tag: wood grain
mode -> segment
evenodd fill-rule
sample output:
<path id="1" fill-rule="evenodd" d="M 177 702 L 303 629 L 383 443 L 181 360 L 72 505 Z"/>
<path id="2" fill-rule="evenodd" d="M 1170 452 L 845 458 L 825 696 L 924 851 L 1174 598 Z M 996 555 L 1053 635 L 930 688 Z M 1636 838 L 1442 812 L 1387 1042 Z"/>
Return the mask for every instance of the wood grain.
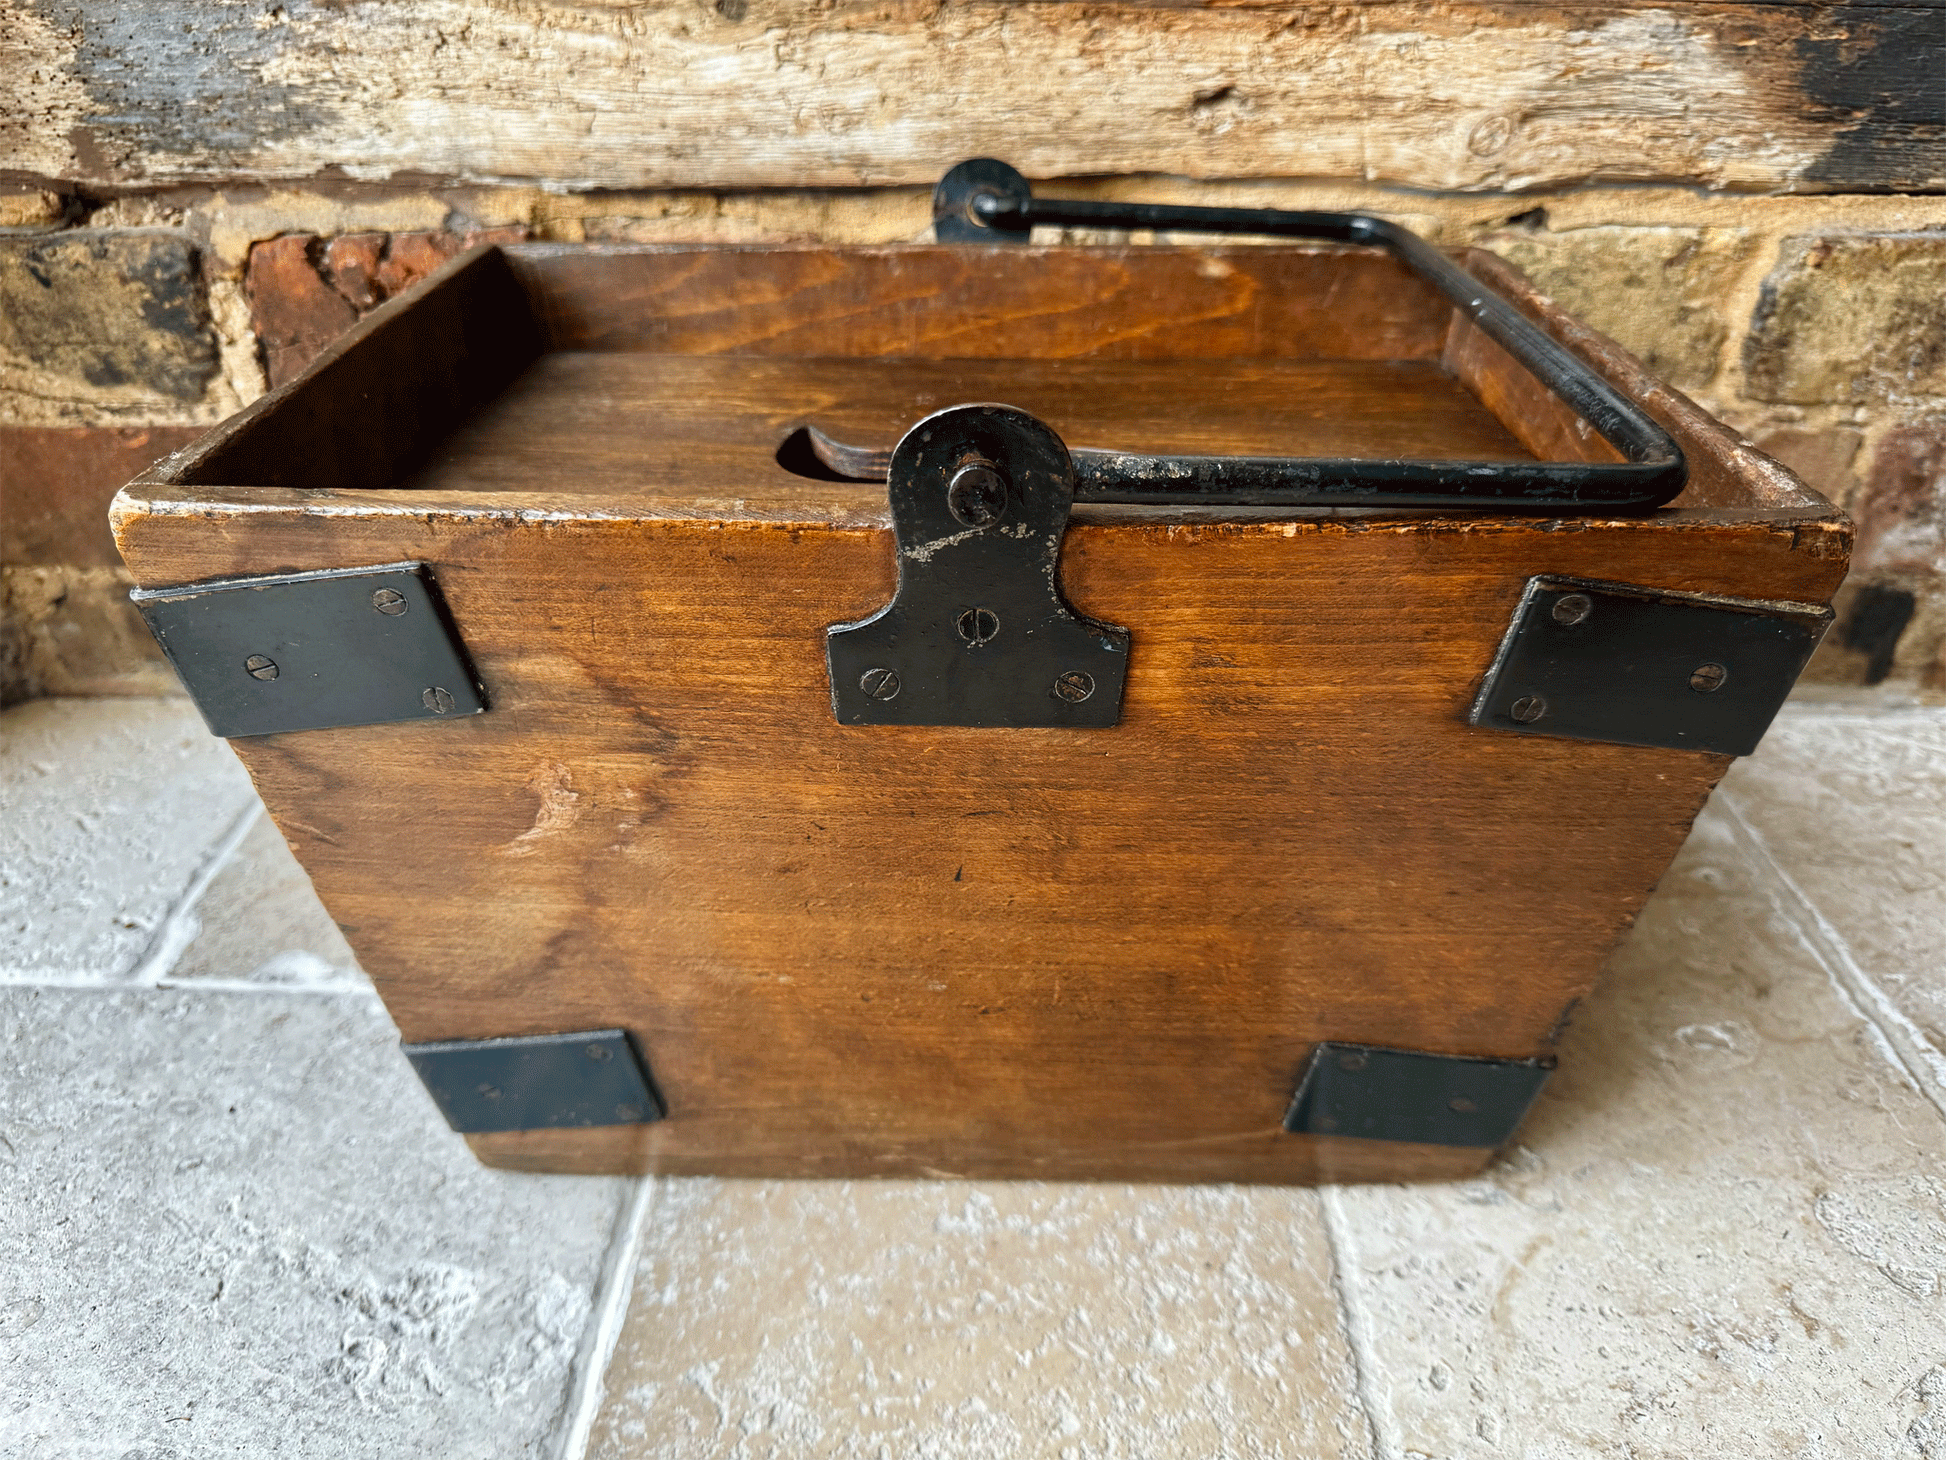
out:
<path id="1" fill-rule="evenodd" d="M 410 559 L 430 562 L 491 695 L 485 716 L 245 739 L 236 748 L 409 1042 L 624 1025 L 642 1041 L 672 1114 L 655 1127 L 475 1138 L 481 1159 L 518 1168 L 1282 1181 L 1460 1176 L 1488 1153 L 1289 1138 L 1277 1129 L 1304 1058 L 1319 1038 L 1522 1058 L 1544 1052 L 1679 844 L 1726 758 L 1476 731 L 1463 717 L 1528 577 L 1540 572 L 1740 596 L 1826 601 L 1846 566 L 1843 519 L 1672 397 L 1653 405 L 1703 466 L 1717 501 L 1626 520 L 1102 508 L 1076 515 L 1062 572 L 1076 607 L 1134 632 L 1123 723 L 1104 731 L 843 728 L 830 715 L 822 631 L 885 603 L 895 572 L 880 490 L 790 477 L 762 451 L 807 402 L 863 426 L 999 374 L 1101 428 L 1227 433 L 1404 430 L 1411 410 L 1475 434 L 1502 429 L 1428 360 L 1346 363 L 1337 387 L 1266 339 L 1259 361 L 806 361 L 756 355 L 550 355 L 399 488 L 243 487 L 152 474 L 118 501 L 118 541 L 143 584 Z M 315 375 L 257 420 L 258 450 L 272 451 L 281 411 L 301 443 L 331 399 Z M 1104 337 L 1139 335 L 1158 307 L 1138 290 L 1104 290 Z M 803 261 L 783 254 L 772 276 L 746 255 L 733 286 L 758 300 L 797 288 Z M 1257 420 L 1297 380 L 1340 392 L 1330 408 Z M 643 250 L 617 267 L 638 317 L 653 314 Z M 1102 250 L 1104 281 L 1152 266 Z M 1579 343 L 1612 380 L 1639 366 Z M 368 338 L 325 368 L 349 370 L 376 348 Z M 1517 301 L 1545 324 L 1554 312 L 1529 291 Z"/>
<path id="2" fill-rule="evenodd" d="M 1509 189 L 1652 180 L 1736 189 L 1935 189 L 1946 183 L 1938 98 L 1946 15 L 1930 0 L 1894 6 L 1743 3 L 1476 3 L 1020 4 L 990 0 L 918 5 L 859 0 L 809 7 L 772 0 L 715 8 L 677 0 L 620 6 L 501 0 L 406 0 L 392 5 L 304 3 L 267 13 L 210 0 L 151 7 L 78 0 L 61 24 L 24 10 L 0 60 L 0 90 L 19 102 L 0 118 L 0 169 L 112 187 L 317 176 L 351 165 L 359 176 L 545 182 L 560 189 L 782 187 L 928 183 L 964 156 L 1005 156 L 1036 178 L 1146 172 L 1191 177 L 1356 177 L 1428 188 Z"/>
<path id="3" fill-rule="evenodd" d="M 891 586 L 891 545 L 882 531 L 664 522 L 321 517 L 314 502 L 286 510 L 125 521 L 124 543 L 143 580 L 417 558 L 432 562 L 492 696 L 493 712 L 462 724 L 380 726 L 237 742 L 264 796 L 410 1041 L 624 1024 L 643 1039 L 674 1116 L 645 1137 L 657 1161 L 870 1173 L 889 1149 L 947 1171 L 1032 1153 L 1046 1174 L 1098 1172 L 1159 1145 L 1208 1142 L 1274 1126 L 1312 1040 L 1324 1037 L 1485 1054 L 1536 1054 L 1669 859 L 1726 762 L 1718 757 L 1493 735 L 1461 720 L 1527 575 L 1540 572 L 1807 600 L 1830 592 L 1842 564 L 1795 551 L 1794 533 L 1732 529 L 1473 532 L 1463 523 L 1076 526 L 1065 571 L 1076 604 L 1135 633 L 1124 724 L 1106 733 L 845 730 L 829 714 L 821 631 L 883 603 Z M 1234 1153 L 1233 1178 L 1302 1179 L 1312 1160 L 1285 1143 L 1244 1143 Z"/>
<path id="4" fill-rule="evenodd" d="M 530 243 L 507 250 L 540 309 L 552 349 L 955 359 L 1091 357 L 1136 360 L 1211 358 L 1436 360 L 1442 350 L 1448 307 L 1437 293 L 1382 250 L 1237 246 L 1188 248 L 1016 246 L 991 251 L 961 247 L 570 247 Z"/>
<path id="5" fill-rule="evenodd" d="M 889 448 L 917 419 L 947 406 L 991 400 L 1016 405 L 1045 419 L 1072 446 L 1105 446 L 1134 451 L 1222 451 L 1238 454 L 1517 460 L 1529 455 L 1491 413 L 1437 365 L 1416 361 L 918 361 L 697 357 L 577 352 L 545 355 L 493 405 L 443 443 L 427 466 L 398 484 L 403 490 L 520 491 L 548 481 L 567 491 L 611 492 L 619 480 L 667 494 L 745 495 L 789 487 L 778 479 L 777 450 L 794 431 L 812 423 L 848 442 Z"/>

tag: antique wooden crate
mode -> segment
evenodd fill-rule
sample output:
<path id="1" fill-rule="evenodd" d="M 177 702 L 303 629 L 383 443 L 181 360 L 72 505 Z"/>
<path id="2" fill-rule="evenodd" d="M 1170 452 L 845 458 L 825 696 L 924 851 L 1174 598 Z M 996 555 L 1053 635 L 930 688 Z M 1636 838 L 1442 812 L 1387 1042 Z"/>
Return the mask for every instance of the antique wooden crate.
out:
<path id="1" fill-rule="evenodd" d="M 366 320 L 306 373 L 126 488 L 113 511 L 121 551 L 144 590 L 396 564 L 393 578 L 305 579 L 246 660 L 243 639 L 214 651 L 241 694 L 380 694 L 345 654 L 305 639 L 341 609 L 380 626 L 445 621 L 468 657 L 425 691 L 424 718 L 237 737 L 262 797 L 393 1013 L 426 1072 L 483 1162 L 533 1170 L 1301 1181 L 1463 1176 L 1518 1119 L 1578 1001 L 1683 839 L 1728 754 L 1532 733 L 1472 720 L 1515 617 L 1585 585 L 1623 585 L 1815 628 L 1846 567 L 1850 528 L 1831 506 L 1480 252 L 1462 262 L 1665 426 L 1688 457 L 1689 486 L 1671 506 L 1637 516 L 1077 505 L 1058 573 L 1078 611 L 1129 631 L 1119 722 L 1094 728 L 844 724 L 834 712 L 825 632 L 885 606 L 897 580 L 885 484 L 820 478 L 801 427 L 886 447 L 932 410 L 994 400 L 1031 410 L 1072 445 L 1293 456 L 1586 460 L 1607 448 L 1433 290 L 1380 251 L 1324 247 L 516 247 L 479 249 Z M 497 1129 L 476 1110 L 504 1093 L 458 1043 L 558 1033 L 580 1042 L 538 1046 L 548 1080 L 647 1068 L 658 1096 L 598 1091 L 545 1129 Z M 317 606 L 342 581 L 351 607 Z"/>

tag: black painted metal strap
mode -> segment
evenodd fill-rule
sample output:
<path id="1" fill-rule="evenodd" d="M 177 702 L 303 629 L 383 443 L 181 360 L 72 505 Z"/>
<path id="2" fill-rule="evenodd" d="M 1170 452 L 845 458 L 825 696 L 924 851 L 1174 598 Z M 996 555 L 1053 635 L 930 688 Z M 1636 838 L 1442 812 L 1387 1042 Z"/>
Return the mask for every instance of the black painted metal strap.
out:
<path id="1" fill-rule="evenodd" d="M 1555 1066 L 1552 1059 L 1496 1059 L 1326 1041 L 1317 1045 L 1305 1067 L 1284 1123 L 1292 1133 L 1477 1148 L 1497 1147 L 1511 1137 Z"/>
<path id="2" fill-rule="evenodd" d="M 1286 506 L 1461 507 L 1592 512 L 1653 508 L 1668 503 L 1686 484 L 1686 464 L 1679 446 L 1653 419 L 1511 305 L 1407 229 L 1364 214 L 1181 206 L 1036 198 L 1024 176 L 1002 162 L 978 158 L 952 168 L 934 191 L 935 234 L 942 242 L 1025 243 L 1034 225 L 1313 238 L 1386 249 L 1432 286 L 1598 432 L 1625 460 L 1613 463 L 1372 460 L 1151 455 L 1082 449 L 1074 451 L 1076 502 Z M 878 454 L 828 443 L 827 464 L 850 475 L 870 476 Z"/>
<path id="3" fill-rule="evenodd" d="M 666 1111 L 641 1055 L 624 1030 L 608 1029 L 532 1036 L 406 1044 L 401 1047 L 453 1130 L 467 1134 L 649 1123 L 663 1119 Z"/>

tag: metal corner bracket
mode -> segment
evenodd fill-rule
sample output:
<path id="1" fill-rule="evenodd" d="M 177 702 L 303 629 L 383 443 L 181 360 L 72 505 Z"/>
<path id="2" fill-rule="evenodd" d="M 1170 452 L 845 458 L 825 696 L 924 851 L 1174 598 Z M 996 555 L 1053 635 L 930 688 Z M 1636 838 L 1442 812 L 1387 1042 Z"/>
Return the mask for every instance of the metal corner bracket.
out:
<path id="1" fill-rule="evenodd" d="M 1755 749 L 1833 617 L 1829 606 L 1676 592 L 1627 584 L 1543 575 L 1530 578 L 1467 718 L 1474 726 L 1523 734 L 1743 756 Z"/>
<path id="2" fill-rule="evenodd" d="M 466 1134 L 648 1123 L 662 1120 L 667 1113 L 642 1056 L 625 1030 L 608 1030 L 410 1044 L 400 1046 L 453 1130 Z"/>
<path id="3" fill-rule="evenodd" d="M 132 598 L 214 734 L 225 738 L 422 719 L 455 719 L 484 712 L 487 698 L 425 563 L 402 563 L 222 580 L 131 592 Z"/>
<path id="4" fill-rule="evenodd" d="M 1283 1127 L 1292 1133 L 1475 1148 L 1497 1147 L 1511 1137 L 1554 1068 L 1554 1059 L 1494 1059 L 1328 1041 L 1316 1045 L 1301 1075 Z"/>

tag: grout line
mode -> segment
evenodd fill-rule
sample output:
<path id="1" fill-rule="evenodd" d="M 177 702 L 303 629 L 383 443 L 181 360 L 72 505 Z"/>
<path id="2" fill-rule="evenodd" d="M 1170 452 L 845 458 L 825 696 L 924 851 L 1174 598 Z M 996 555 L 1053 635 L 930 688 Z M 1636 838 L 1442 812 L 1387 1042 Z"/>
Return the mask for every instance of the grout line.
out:
<path id="1" fill-rule="evenodd" d="M 331 997 L 356 997 L 378 1002 L 377 991 L 368 984 L 349 981 L 308 984 L 281 984 L 223 977 L 163 978 L 141 982 L 64 974 L 0 978 L 0 989 L 30 988 L 35 989 L 81 990 L 114 993 L 147 989 L 269 995 L 313 995 Z"/>
<path id="2" fill-rule="evenodd" d="M 258 995 L 312 995 L 328 997 L 356 997 L 375 1003 L 381 1002 L 375 988 L 367 982 L 337 981 L 308 984 L 263 982 L 242 978 L 197 977 L 193 978 L 163 978 L 154 985 L 158 989 Z"/>
<path id="3" fill-rule="evenodd" d="M 1904 702 L 1870 705 L 1847 702 L 1793 699 L 1785 701 L 1778 718 L 1784 722 L 1794 719 L 1813 719 L 1827 723 L 1834 720 L 1880 725 L 1896 730 L 1910 728 L 1905 722 L 1946 723 L 1946 706 L 1915 702 Z"/>
<path id="4" fill-rule="evenodd" d="M 1358 1295 L 1354 1270 L 1356 1253 L 1350 1225 L 1340 1207 L 1341 1188 L 1332 1184 L 1317 1188 L 1332 1265 L 1331 1281 L 1341 1328 L 1352 1363 L 1356 1396 L 1365 1422 L 1369 1451 L 1377 1460 L 1399 1460 L 1403 1450 L 1392 1429 L 1391 1418 L 1374 1391 L 1378 1360 L 1358 1307 Z"/>
<path id="5" fill-rule="evenodd" d="M 261 801 L 253 796 L 250 805 L 240 814 L 197 871 L 187 887 L 168 910 L 137 964 L 123 978 L 104 981 L 111 985 L 155 985 L 165 978 L 200 930 L 192 912 L 219 872 L 227 865 L 264 810 Z"/>
<path id="6" fill-rule="evenodd" d="M 592 1308 L 571 1373 L 566 1418 L 556 1460 L 584 1460 L 606 1392 L 604 1378 L 629 1307 L 643 1233 L 660 1184 L 653 1175 L 638 1178 L 615 1222 L 595 1292 Z"/>
<path id="7" fill-rule="evenodd" d="M 1891 1061 L 1946 1118 L 1946 1059 L 1915 1022 L 1908 1018 L 1855 958 L 1843 936 L 1775 858 L 1734 797 L 1719 787 L 1715 797 L 1736 835 L 1766 873 L 1776 881 L 1801 917 L 1793 916 L 1793 908 L 1779 908 L 1845 1000 L 1876 1035 Z"/>

